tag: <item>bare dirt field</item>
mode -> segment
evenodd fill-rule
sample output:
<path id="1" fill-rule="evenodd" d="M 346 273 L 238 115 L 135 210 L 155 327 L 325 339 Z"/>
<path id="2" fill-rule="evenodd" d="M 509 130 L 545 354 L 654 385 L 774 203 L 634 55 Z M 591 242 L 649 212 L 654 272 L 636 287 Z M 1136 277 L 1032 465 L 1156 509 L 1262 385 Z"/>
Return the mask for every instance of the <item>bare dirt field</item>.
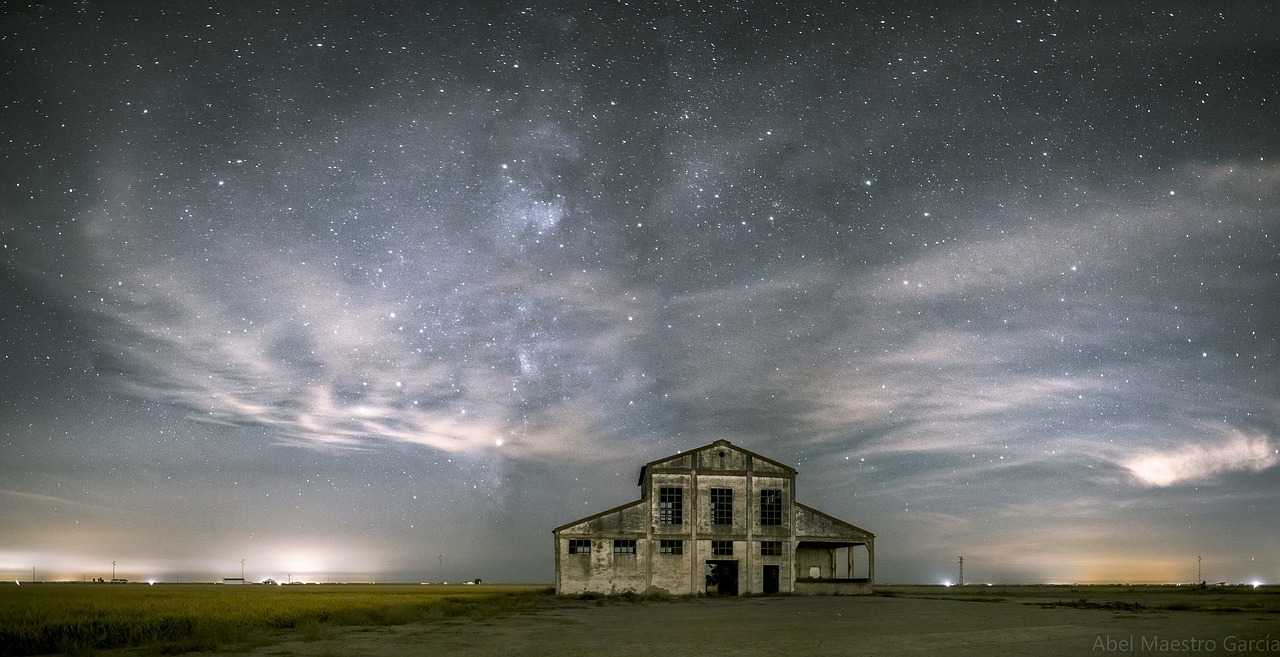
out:
<path id="1" fill-rule="evenodd" d="M 449 655 L 478 657 L 608 655 L 634 657 L 670 657 L 720 655 L 1003 655 L 1172 654 L 1219 655 L 1280 654 L 1280 614 L 1271 599 L 1259 604 L 1245 599 L 1200 597 L 1188 604 L 1168 604 L 1169 596 L 1141 591 L 1098 592 L 1076 595 L 1076 590 L 941 590 L 934 587 L 901 587 L 870 597 L 817 597 L 697 598 L 657 601 L 554 599 L 532 614 L 372 628 L 336 627 L 319 636 L 281 635 L 278 642 L 247 654 L 266 656 L 338 656 Z"/>

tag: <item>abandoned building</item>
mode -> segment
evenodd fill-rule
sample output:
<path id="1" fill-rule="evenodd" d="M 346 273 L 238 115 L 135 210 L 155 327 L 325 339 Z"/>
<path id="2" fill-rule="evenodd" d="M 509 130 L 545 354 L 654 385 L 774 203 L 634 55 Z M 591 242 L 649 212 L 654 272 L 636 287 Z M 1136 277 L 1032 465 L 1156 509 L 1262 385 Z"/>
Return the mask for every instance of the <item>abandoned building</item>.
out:
<path id="1" fill-rule="evenodd" d="M 801 594 L 870 594 L 874 580 L 874 534 L 794 501 L 796 469 L 720 440 L 701 448 L 649 462 L 640 470 L 641 499 L 558 527 L 554 531 L 557 594 L 649 592 L 722 595 L 786 593 Z"/>

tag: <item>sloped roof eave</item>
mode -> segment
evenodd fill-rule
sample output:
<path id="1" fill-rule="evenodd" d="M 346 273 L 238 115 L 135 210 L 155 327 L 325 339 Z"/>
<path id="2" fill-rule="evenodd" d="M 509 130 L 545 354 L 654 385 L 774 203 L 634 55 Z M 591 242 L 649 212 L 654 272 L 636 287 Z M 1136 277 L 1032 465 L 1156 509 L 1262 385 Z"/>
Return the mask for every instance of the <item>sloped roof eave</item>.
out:
<path id="1" fill-rule="evenodd" d="M 741 452 L 751 457 L 773 465 L 782 469 L 792 476 L 796 475 L 798 472 L 795 468 L 736 445 L 726 440 L 717 440 L 715 442 L 692 449 L 682 451 L 672 455 L 651 461 L 641 467 L 637 486 L 643 486 L 646 472 L 649 467 L 708 449 L 718 447 L 728 447 Z"/>
<path id="2" fill-rule="evenodd" d="M 626 509 L 644 504 L 646 500 L 640 499 L 617 506 L 564 524 L 553 529 L 553 534 L 558 534 L 563 530 L 572 526 L 597 519 L 611 514 L 620 512 Z"/>
<path id="3" fill-rule="evenodd" d="M 794 506 L 802 510 L 827 519 L 833 522 L 847 527 L 870 538 L 875 539 L 874 534 L 853 524 L 798 502 L 794 502 Z"/>

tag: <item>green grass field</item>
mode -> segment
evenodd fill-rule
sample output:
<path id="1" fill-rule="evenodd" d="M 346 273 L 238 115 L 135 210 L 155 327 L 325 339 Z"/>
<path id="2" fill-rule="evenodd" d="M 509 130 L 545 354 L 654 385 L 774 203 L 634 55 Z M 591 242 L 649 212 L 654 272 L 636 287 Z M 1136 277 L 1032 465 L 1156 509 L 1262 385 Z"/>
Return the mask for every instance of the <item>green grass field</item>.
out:
<path id="1" fill-rule="evenodd" d="M 140 646 L 155 654 L 178 654 L 194 651 L 225 651 L 247 646 L 268 644 L 274 631 L 294 629 L 305 638 L 326 638 L 334 625 L 384 626 L 459 617 L 481 617 L 535 611 L 539 600 L 551 595 L 549 587 L 529 585 L 371 585 L 229 586 L 209 584 L 114 585 L 106 584 L 0 585 L 0 656 L 60 653 L 83 654 L 102 649 Z"/>

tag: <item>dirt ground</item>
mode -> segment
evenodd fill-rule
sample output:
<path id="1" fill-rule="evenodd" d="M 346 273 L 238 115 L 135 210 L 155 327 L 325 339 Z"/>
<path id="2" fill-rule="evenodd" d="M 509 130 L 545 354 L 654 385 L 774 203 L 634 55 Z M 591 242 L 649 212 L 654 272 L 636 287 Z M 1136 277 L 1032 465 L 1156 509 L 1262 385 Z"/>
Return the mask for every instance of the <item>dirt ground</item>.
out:
<path id="1" fill-rule="evenodd" d="M 283 641 L 248 653 L 263 656 L 358 656 L 440 655 L 474 657 L 610 655 L 616 657 L 855 655 L 1024 655 L 1041 657 L 1138 653 L 1212 655 L 1280 654 L 1280 614 L 1266 611 L 1143 611 L 1050 607 L 1021 600 L 981 601 L 876 596 L 872 597 L 776 597 L 727 599 L 699 598 L 660 602 L 566 601 L 543 608 L 537 614 L 376 628 L 334 628 L 325 638 L 282 636 Z"/>

